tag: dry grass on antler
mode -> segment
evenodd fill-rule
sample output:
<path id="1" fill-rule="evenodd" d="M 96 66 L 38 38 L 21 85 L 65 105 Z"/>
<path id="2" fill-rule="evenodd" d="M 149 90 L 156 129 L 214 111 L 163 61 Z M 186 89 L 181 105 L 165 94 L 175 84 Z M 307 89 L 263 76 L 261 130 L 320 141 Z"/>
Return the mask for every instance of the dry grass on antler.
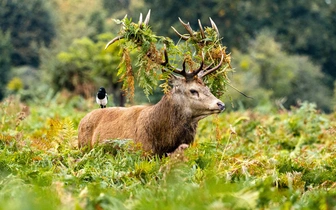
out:
<path id="1" fill-rule="evenodd" d="M 125 65 L 125 69 L 126 69 L 125 73 L 122 75 L 121 80 L 126 82 L 123 83 L 123 87 L 122 87 L 124 91 L 129 97 L 129 98 L 133 98 L 134 94 L 134 76 L 133 74 L 131 61 L 130 54 L 129 50 L 126 48 L 123 49 L 123 54 L 122 61 Z"/>

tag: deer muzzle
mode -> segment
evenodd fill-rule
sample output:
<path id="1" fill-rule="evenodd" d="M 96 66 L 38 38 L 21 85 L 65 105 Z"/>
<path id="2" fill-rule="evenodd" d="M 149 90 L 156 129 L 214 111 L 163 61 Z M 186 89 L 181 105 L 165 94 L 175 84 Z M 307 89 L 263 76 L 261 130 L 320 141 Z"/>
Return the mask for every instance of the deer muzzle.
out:
<path id="1" fill-rule="evenodd" d="M 217 102 L 218 107 L 221 112 L 223 112 L 225 109 L 225 104 L 222 102 Z"/>

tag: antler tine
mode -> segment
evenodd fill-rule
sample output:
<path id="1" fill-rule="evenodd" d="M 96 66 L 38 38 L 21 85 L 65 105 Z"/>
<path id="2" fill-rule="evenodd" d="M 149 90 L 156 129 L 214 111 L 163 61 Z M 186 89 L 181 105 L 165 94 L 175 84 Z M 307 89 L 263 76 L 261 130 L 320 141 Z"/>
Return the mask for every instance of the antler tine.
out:
<path id="1" fill-rule="evenodd" d="M 211 64 L 210 67 L 209 65 L 206 69 L 205 68 L 203 72 L 202 70 L 198 76 L 201 78 L 202 78 L 207 75 L 210 74 L 218 69 L 219 69 L 223 62 L 224 58 L 224 54 L 222 51 L 221 55 L 221 59 L 218 65 L 210 69 Z"/>
<path id="2" fill-rule="evenodd" d="M 139 22 L 138 23 L 140 27 L 142 23 L 142 21 L 143 17 L 142 19 L 142 13 L 140 13 Z"/>
<path id="3" fill-rule="evenodd" d="M 162 64 L 160 65 L 167 66 L 169 62 L 168 58 L 168 54 L 166 48 L 166 44 L 164 44 L 164 55 L 165 61 L 160 63 Z"/>
<path id="4" fill-rule="evenodd" d="M 144 23 L 146 25 L 148 25 L 148 23 L 150 19 L 151 10 L 149 8 L 149 10 L 146 16 Z"/>
<path id="5" fill-rule="evenodd" d="M 215 23 L 211 18 L 212 17 L 209 17 L 212 27 L 212 28 L 216 30 L 218 38 L 220 36 L 219 31 Z"/>
<path id="6" fill-rule="evenodd" d="M 188 77 L 189 75 L 186 71 L 186 59 L 184 59 L 182 66 L 182 70 L 178 72 L 174 72 L 177 73 L 183 76 L 188 80 L 189 78 Z"/>
<path id="7" fill-rule="evenodd" d="M 118 36 L 113 39 L 106 44 L 105 49 L 105 50 L 111 45 L 115 42 L 119 40 L 124 38 L 124 35 L 120 35 L 122 36 Z"/>
<path id="8" fill-rule="evenodd" d="M 178 18 L 181 23 L 188 32 L 189 32 L 190 36 L 193 36 L 193 31 L 189 23 L 188 21 L 188 23 L 184 23 L 180 17 Z"/>
<path id="9" fill-rule="evenodd" d="M 177 35 L 183 39 L 183 40 L 187 40 L 191 37 L 183 35 L 178 32 L 172 25 L 171 27 Z"/>
<path id="10" fill-rule="evenodd" d="M 200 19 L 198 19 L 198 23 L 200 28 L 200 32 L 203 40 L 204 38 L 205 40 L 205 34 L 201 23 Z"/>

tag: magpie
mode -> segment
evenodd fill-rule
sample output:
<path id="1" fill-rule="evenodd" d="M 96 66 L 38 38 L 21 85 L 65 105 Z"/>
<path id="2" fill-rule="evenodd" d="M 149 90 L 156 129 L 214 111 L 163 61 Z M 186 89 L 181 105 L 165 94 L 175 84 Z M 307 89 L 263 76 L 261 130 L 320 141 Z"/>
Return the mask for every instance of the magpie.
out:
<path id="1" fill-rule="evenodd" d="M 96 101 L 100 106 L 102 108 L 106 108 L 106 106 L 108 102 L 108 97 L 106 91 L 104 87 L 101 87 L 97 93 L 96 97 Z"/>

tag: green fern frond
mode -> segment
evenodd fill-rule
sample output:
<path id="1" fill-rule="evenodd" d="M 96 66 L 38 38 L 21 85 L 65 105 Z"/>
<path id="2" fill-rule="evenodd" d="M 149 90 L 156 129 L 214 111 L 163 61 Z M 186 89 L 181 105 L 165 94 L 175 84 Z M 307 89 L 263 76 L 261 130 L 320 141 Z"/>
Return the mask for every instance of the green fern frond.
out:
<path id="1" fill-rule="evenodd" d="M 56 117 L 57 118 L 51 118 L 46 120 L 44 127 L 36 131 L 28 137 L 31 139 L 33 147 L 43 150 L 54 149 L 58 149 L 59 147 L 66 148 L 73 147 L 76 143 L 77 135 L 77 131 L 75 128 L 74 122 L 69 118 L 60 119 Z"/>
<path id="2" fill-rule="evenodd" d="M 62 124 L 62 129 L 58 135 L 60 143 L 65 144 L 63 143 L 68 143 L 72 144 L 75 140 L 77 135 L 77 130 L 76 130 L 73 122 L 70 118 L 66 118 L 61 122 Z"/>

